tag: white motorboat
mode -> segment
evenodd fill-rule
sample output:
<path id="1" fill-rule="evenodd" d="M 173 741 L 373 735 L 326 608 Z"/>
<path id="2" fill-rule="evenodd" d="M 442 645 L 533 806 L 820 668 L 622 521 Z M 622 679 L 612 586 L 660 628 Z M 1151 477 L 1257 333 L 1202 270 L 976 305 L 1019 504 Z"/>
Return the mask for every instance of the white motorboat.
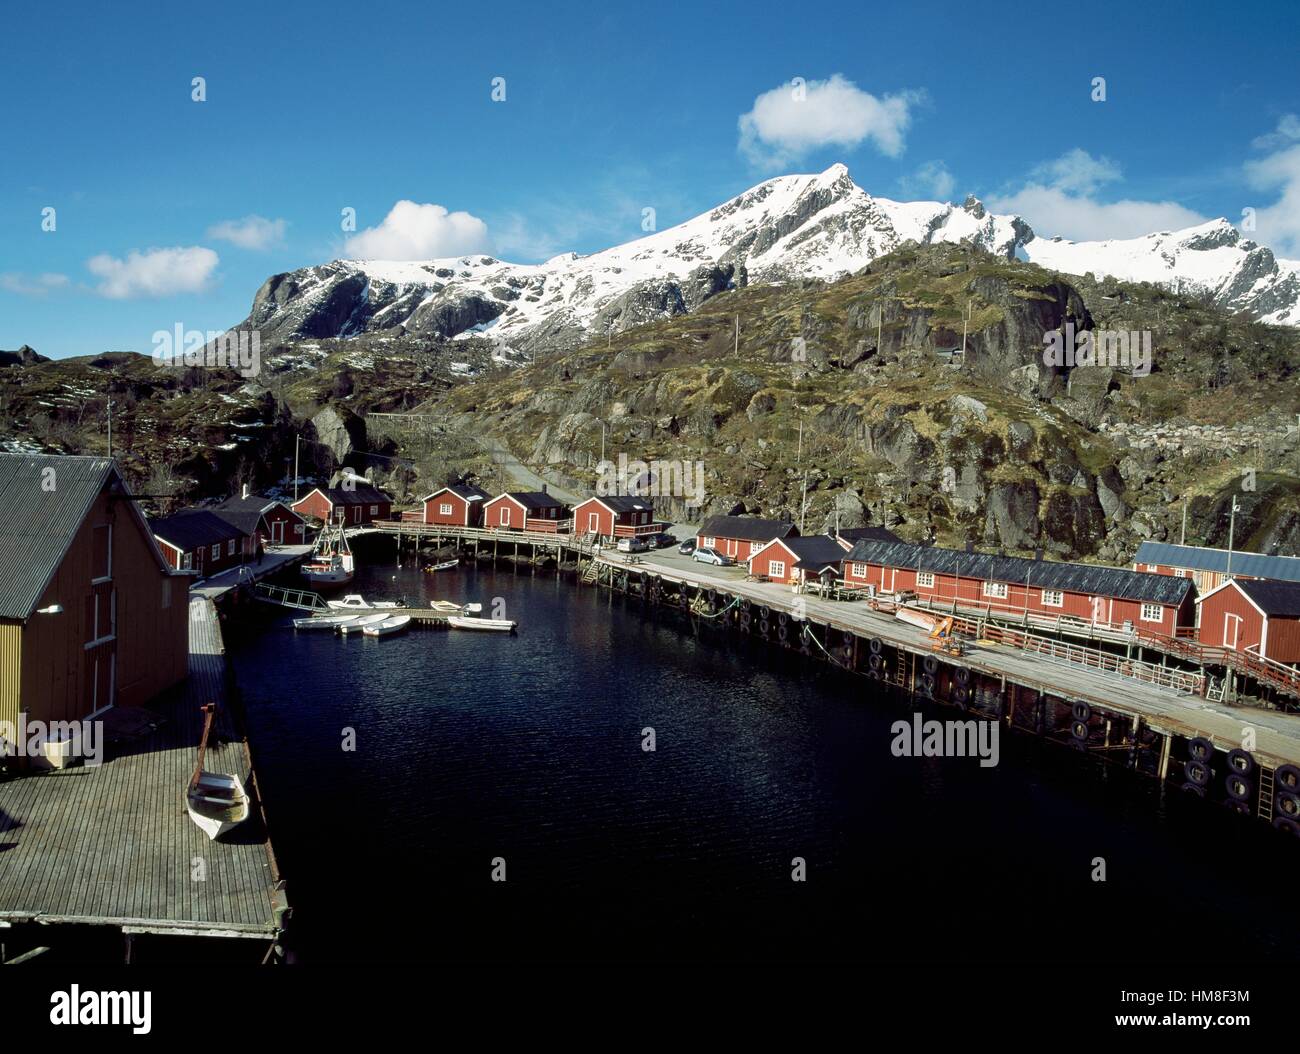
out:
<path id="1" fill-rule="evenodd" d="M 513 632 L 517 626 L 517 622 L 510 620 L 453 615 L 448 617 L 449 626 L 460 629 L 505 632 Z"/>
<path id="2" fill-rule="evenodd" d="M 459 560 L 454 560 L 445 561 L 426 566 L 424 569 L 427 572 L 432 573 L 451 569 L 458 566 Z"/>
<path id="3" fill-rule="evenodd" d="M 382 601 L 368 602 L 360 594 L 349 594 L 340 599 L 327 601 L 329 608 L 337 610 L 358 610 L 367 611 L 398 608 L 401 604 L 397 601 Z"/>
<path id="4" fill-rule="evenodd" d="M 323 528 L 317 539 L 311 556 L 300 568 L 301 574 L 314 584 L 321 586 L 344 585 L 352 581 L 355 569 L 354 558 L 341 524 L 336 524 L 333 530 L 328 526 Z"/>
<path id="5" fill-rule="evenodd" d="M 407 629 L 411 620 L 411 616 L 406 615 L 388 617 L 372 625 L 365 626 L 362 631 L 364 635 L 377 637 L 390 635 L 403 632 Z"/>
<path id="6" fill-rule="evenodd" d="M 384 613 L 355 616 L 349 621 L 339 627 L 339 632 L 345 635 L 364 631 L 367 627 L 376 625 L 394 617 Z"/>
<path id="7" fill-rule="evenodd" d="M 193 822 L 212 840 L 246 820 L 250 813 L 250 800 L 239 775 L 203 771 L 203 764 L 215 711 L 215 704 L 206 704 L 202 708 L 205 713 L 205 721 L 194 771 L 186 791 L 186 808 Z"/>
<path id="8" fill-rule="evenodd" d="M 353 614 L 339 614 L 337 615 L 325 615 L 294 619 L 293 624 L 295 629 L 308 630 L 314 630 L 337 629 L 357 620 L 360 616 Z"/>

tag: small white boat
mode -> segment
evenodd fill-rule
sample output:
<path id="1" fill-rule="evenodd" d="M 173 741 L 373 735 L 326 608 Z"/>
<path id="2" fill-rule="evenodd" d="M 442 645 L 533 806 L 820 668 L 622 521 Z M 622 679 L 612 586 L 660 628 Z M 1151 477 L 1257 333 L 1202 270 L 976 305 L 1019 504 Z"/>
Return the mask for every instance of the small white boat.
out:
<path id="1" fill-rule="evenodd" d="M 367 602 L 360 594 L 347 594 L 342 599 L 326 601 L 329 607 L 336 610 L 371 610 L 392 609 L 401 606 L 398 601 L 385 601 Z"/>
<path id="2" fill-rule="evenodd" d="M 353 614 L 340 614 L 338 615 L 325 615 L 294 619 L 293 622 L 295 629 L 308 630 L 314 630 L 337 629 L 357 620 L 360 616 Z"/>
<path id="3" fill-rule="evenodd" d="M 238 775 L 203 771 L 203 764 L 215 710 L 215 704 L 207 704 L 201 708 L 205 713 L 205 721 L 194 772 L 186 791 L 186 805 L 190 818 L 212 840 L 246 820 L 250 812 L 250 799 Z"/>
<path id="4" fill-rule="evenodd" d="M 440 614 L 453 615 L 462 615 L 468 613 L 476 613 L 482 610 L 482 605 L 478 603 L 457 604 L 453 602 L 441 600 L 432 600 L 429 607 Z"/>
<path id="5" fill-rule="evenodd" d="M 352 581 L 355 567 L 354 558 L 342 527 L 339 523 L 333 532 L 327 527 L 322 530 L 316 541 L 311 558 L 300 567 L 301 574 L 310 581 L 318 586 L 344 585 Z"/>
<path id="6" fill-rule="evenodd" d="M 345 635 L 365 630 L 367 627 L 376 625 L 394 617 L 383 613 L 369 615 L 355 616 L 349 621 L 339 626 L 339 632 Z"/>
<path id="7" fill-rule="evenodd" d="M 459 561 L 454 559 L 426 566 L 424 570 L 430 573 L 452 569 L 458 566 Z"/>
<path id="8" fill-rule="evenodd" d="M 449 626 L 460 629 L 505 632 L 513 632 L 518 624 L 514 621 L 503 619 L 491 619 L 487 618 L 453 615 L 448 617 Z"/>
<path id="9" fill-rule="evenodd" d="M 362 631 L 364 635 L 377 637 L 390 635 L 403 632 L 407 629 L 412 617 L 408 615 L 401 615 L 387 618 L 372 625 L 365 626 Z"/>

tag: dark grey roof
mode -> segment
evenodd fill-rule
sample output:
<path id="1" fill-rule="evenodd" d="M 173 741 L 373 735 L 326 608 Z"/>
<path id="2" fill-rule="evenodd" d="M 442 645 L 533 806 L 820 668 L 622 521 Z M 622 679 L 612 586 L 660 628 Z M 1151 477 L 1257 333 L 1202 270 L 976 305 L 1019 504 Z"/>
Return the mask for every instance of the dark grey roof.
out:
<path id="1" fill-rule="evenodd" d="M 1228 551 L 1209 547 L 1187 546 L 1149 541 L 1143 541 L 1134 557 L 1134 563 L 1152 564 L 1222 573 L 1228 571 Z M 1275 556 L 1234 550 L 1231 555 L 1232 573 L 1285 581 L 1300 582 L 1300 556 Z"/>
<path id="2" fill-rule="evenodd" d="M 340 486 L 325 488 L 318 488 L 330 501 L 334 505 L 362 505 L 392 503 L 392 498 L 377 488 L 369 484 L 357 482 L 350 489 Z"/>
<path id="3" fill-rule="evenodd" d="M 617 513 L 622 513 L 638 511 L 646 511 L 653 512 L 653 504 L 651 498 L 627 495 L 597 495 L 595 498 Z"/>
<path id="4" fill-rule="evenodd" d="M 512 499 L 530 511 L 552 508 L 565 508 L 564 503 L 547 493 L 538 491 L 531 492 L 507 492 L 506 496 Z"/>
<path id="5" fill-rule="evenodd" d="M 222 519 L 236 526 L 246 534 L 250 535 L 256 530 L 264 511 L 276 505 L 284 505 L 280 501 L 250 494 L 248 497 L 231 497 L 212 507 L 211 511 Z M 294 517 L 298 514 L 284 506 Z"/>
<path id="6" fill-rule="evenodd" d="M 1122 599 L 1179 605 L 1194 588 L 1190 579 L 1103 566 L 992 555 L 904 543 L 858 541 L 844 557 L 846 561 L 873 563 L 991 581 L 997 581 Z"/>
<path id="7" fill-rule="evenodd" d="M 1235 584 L 1261 609 L 1269 616 L 1290 617 L 1300 617 L 1300 583 L 1244 579 L 1235 579 Z"/>
<path id="8" fill-rule="evenodd" d="M 450 492 L 468 502 L 489 500 L 490 494 L 475 485 L 462 483 L 438 488 L 419 500 L 424 502 L 445 491 Z"/>
<path id="9" fill-rule="evenodd" d="M 792 522 L 742 516 L 716 516 L 707 520 L 697 533 L 697 536 L 718 537 L 741 540 L 767 542 L 775 538 L 785 538 L 798 535 L 798 529 Z"/>
<path id="10" fill-rule="evenodd" d="M 893 532 L 883 527 L 875 526 L 867 526 L 856 528 L 846 528 L 838 531 L 838 537 L 852 544 L 861 540 L 866 540 L 899 542 L 903 540 Z"/>
<path id="11" fill-rule="evenodd" d="M 155 536 L 184 552 L 192 552 L 197 548 L 247 536 L 248 532 L 211 511 L 200 509 L 189 509 L 180 511 L 167 517 L 149 520 L 149 527 Z"/>
<path id="12" fill-rule="evenodd" d="M 835 539 L 824 535 L 782 538 L 781 542 L 795 554 L 797 559 L 796 566 L 805 569 L 819 570 L 829 565 L 839 565 L 844 558 L 845 550 Z"/>
<path id="13" fill-rule="evenodd" d="M 111 460 L 105 458 L 12 454 L 0 454 L 0 528 L 4 534 L 0 546 L 0 618 L 26 620 L 32 613 L 65 556 L 94 501 L 111 480 L 119 478 Z"/>

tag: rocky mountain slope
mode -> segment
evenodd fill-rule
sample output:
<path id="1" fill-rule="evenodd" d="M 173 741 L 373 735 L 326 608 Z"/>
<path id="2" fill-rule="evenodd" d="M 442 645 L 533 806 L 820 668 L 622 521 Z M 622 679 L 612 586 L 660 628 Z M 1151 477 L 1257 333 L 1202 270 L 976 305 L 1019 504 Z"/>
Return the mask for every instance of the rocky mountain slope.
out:
<path id="1" fill-rule="evenodd" d="M 1244 239 L 1225 221 L 1124 242 L 1069 242 L 1038 237 L 1020 217 L 992 215 L 973 197 L 960 206 L 939 202 L 899 202 L 872 196 L 854 184 L 843 164 L 818 174 L 785 176 L 768 180 L 708 212 L 661 232 L 585 257 L 569 253 L 535 265 L 512 264 L 482 255 L 424 262 L 338 261 L 271 277 L 258 291 L 242 327 L 260 329 L 264 346 L 369 333 L 444 340 L 475 334 L 490 338 L 506 361 L 575 348 L 590 340 L 691 311 L 722 291 L 745 286 L 847 276 L 905 243 L 932 244 L 966 242 L 1000 256 L 1025 259 L 1068 274 L 1107 276 L 1163 283 L 1179 292 L 1202 294 L 1221 307 L 1280 323 L 1300 324 L 1300 264 L 1276 260 L 1269 250 Z"/>

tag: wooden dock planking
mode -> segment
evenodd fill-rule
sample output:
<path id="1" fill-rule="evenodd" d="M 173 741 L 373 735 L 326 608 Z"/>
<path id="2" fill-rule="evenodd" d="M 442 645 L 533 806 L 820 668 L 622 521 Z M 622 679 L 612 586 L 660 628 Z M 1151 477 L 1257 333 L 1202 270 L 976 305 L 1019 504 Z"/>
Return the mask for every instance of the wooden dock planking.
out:
<path id="1" fill-rule="evenodd" d="M 275 910 L 281 900 L 269 842 L 257 813 L 228 835 L 229 842 L 210 842 L 188 817 L 183 798 L 202 728 L 199 706 L 207 701 L 225 702 L 225 662 L 215 610 L 208 598 L 196 597 L 190 602 L 190 676 L 182 691 L 150 708 L 164 720 L 160 727 L 138 739 L 106 747 L 106 764 L 20 778 L 0 784 L 0 920 L 113 925 L 139 932 L 183 931 L 214 935 L 271 938 L 279 931 Z M 248 754 L 227 706 L 220 709 L 215 727 L 222 741 L 209 747 L 207 766 L 248 777 Z M 193 881 L 191 871 L 200 859 L 206 867 L 206 881 Z"/>

